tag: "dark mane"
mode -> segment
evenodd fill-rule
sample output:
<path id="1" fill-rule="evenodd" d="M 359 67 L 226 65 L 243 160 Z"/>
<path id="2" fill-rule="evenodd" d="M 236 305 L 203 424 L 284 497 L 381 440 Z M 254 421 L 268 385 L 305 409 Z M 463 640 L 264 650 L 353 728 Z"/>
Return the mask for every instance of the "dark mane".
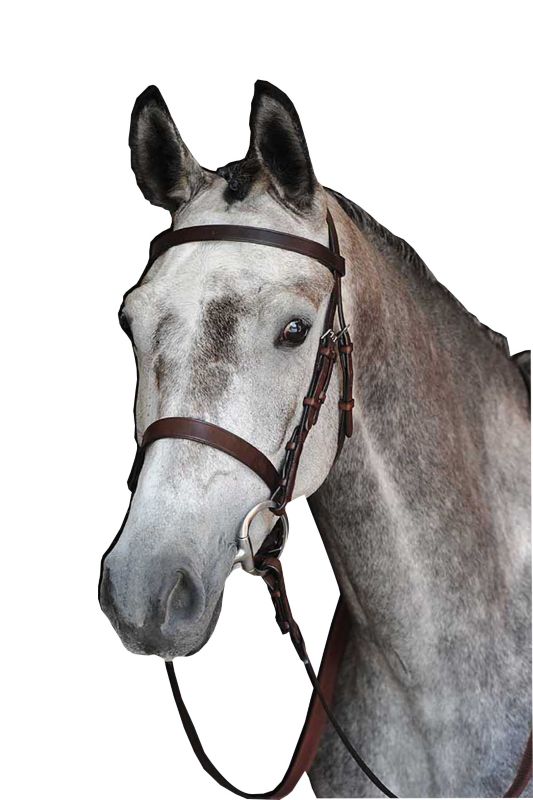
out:
<path id="1" fill-rule="evenodd" d="M 377 221 L 367 212 L 355 203 L 334 190 L 325 187 L 327 192 L 333 196 L 352 220 L 356 223 L 361 230 L 370 233 L 384 243 L 405 262 L 409 264 L 425 278 L 433 283 L 467 315 L 477 327 L 481 329 L 491 341 L 508 356 L 510 355 L 508 344 L 506 337 L 480 322 L 477 317 L 467 310 L 454 295 L 439 282 L 411 245 L 391 232 Z"/>

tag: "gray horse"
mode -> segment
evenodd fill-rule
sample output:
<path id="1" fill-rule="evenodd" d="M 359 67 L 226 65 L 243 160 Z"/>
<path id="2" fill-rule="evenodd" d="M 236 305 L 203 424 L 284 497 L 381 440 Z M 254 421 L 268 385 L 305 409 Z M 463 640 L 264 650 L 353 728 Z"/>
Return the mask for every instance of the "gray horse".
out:
<path id="1" fill-rule="evenodd" d="M 303 452 L 295 493 L 307 496 L 354 623 L 336 689 L 334 709 L 346 731 L 378 776 L 401 796 L 501 796 L 516 773 L 531 726 L 529 471 L 529 405 L 523 373 L 509 357 L 506 340 L 477 321 L 434 277 L 413 249 L 345 197 L 320 185 L 315 177 L 298 114 L 288 97 L 268 83 L 258 81 L 252 103 L 250 147 L 245 158 L 213 172 L 200 166 L 183 142 L 159 91 L 151 86 L 136 101 L 129 135 L 134 173 L 146 199 L 171 211 L 173 228 L 210 223 L 232 223 L 272 228 L 327 243 L 326 209 L 332 213 L 347 264 L 345 311 L 354 344 L 354 433 L 336 463 L 337 402 L 327 402 Z M 126 296 L 119 317 L 133 343 L 138 372 L 135 414 L 138 443 L 149 423 L 163 416 L 195 416 L 218 424 L 257 446 L 279 467 L 309 381 L 331 287 L 329 271 L 302 255 L 246 243 L 191 243 L 165 252 Z M 246 512 L 269 494 L 259 477 L 227 455 L 193 442 L 161 440 L 150 447 L 124 524 L 102 561 L 100 604 L 128 649 L 169 659 L 194 652 L 207 641 L 218 619 L 224 586 L 235 556 L 235 535 Z M 379 794 L 353 762 L 331 730 L 324 735 L 310 778 L 317 796 L 368 797 Z M 259 542 L 274 523 L 267 512 L 254 533 Z M 339 375 L 333 375 L 329 396 L 338 396 Z"/>

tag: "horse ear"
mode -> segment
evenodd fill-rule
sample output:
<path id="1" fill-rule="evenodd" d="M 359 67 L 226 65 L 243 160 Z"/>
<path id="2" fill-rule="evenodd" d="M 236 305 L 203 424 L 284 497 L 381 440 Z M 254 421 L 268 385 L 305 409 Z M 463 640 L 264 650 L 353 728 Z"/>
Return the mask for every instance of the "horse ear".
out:
<path id="1" fill-rule="evenodd" d="M 273 186 L 283 200 L 298 210 L 304 210 L 311 205 L 317 184 L 300 120 L 294 105 L 285 93 L 273 85 L 265 81 L 258 80 L 255 84 L 255 90 L 252 102 L 250 121 L 251 136 L 250 149 L 247 159 L 254 155 L 270 179 Z"/>
<path id="2" fill-rule="evenodd" d="M 136 100 L 132 113 L 129 140 L 132 167 L 138 184 L 144 196 L 153 204 L 167 209 L 172 212 L 193 196 L 206 181 L 206 173 L 194 158 L 183 141 L 174 123 L 167 106 L 158 88 L 150 85 Z"/>

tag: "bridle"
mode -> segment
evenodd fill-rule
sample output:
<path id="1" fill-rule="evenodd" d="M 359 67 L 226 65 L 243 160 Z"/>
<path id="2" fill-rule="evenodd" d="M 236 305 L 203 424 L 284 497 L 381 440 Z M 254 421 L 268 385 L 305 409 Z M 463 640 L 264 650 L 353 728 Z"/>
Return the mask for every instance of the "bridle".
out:
<path id="1" fill-rule="evenodd" d="M 292 498 L 303 448 L 309 432 L 316 423 L 327 392 L 337 358 L 341 369 L 341 396 L 338 401 L 339 417 L 336 458 L 341 452 L 345 439 L 352 435 L 353 385 L 352 344 L 344 316 L 341 283 L 345 268 L 333 219 L 328 209 L 329 247 L 303 237 L 268 229 L 237 225 L 203 225 L 162 232 L 151 242 L 149 260 L 143 276 L 161 255 L 174 247 L 188 243 L 221 241 L 246 242 L 295 252 L 316 260 L 331 271 L 334 280 L 308 391 L 303 399 L 301 416 L 285 447 L 285 456 L 279 471 L 259 449 L 234 433 L 207 421 L 188 417 L 169 417 L 156 420 L 146 428 L 127 483 L 131 491 L 135 492 L 147 448 L 159 439 L 186 439 L 218 449 L 239 461 L 261 478 L 271 492 L 270 499 L 257 504 L 246 514 L 236 541 L 237 550 L 233 566 L 262 577 L 268 587 L 281 633 L 288 633 L 313 685 L 313 692 L 305 722 L 289 766 L 282 780 L 273 790 L 263 793 L 245 793 L 228 782 L 206 755 L 181 695 L 172 661 L 165 663 L 175 702 L 191 745 L 204 769 L 223 787 L 244 798 L 280 798 L 287 795 L 313 763 L 325 722 L 329 719 L 349 753 L 373 784 L 388 797 L 396 797 L 369 768 L 350 742 L 331 710 L 337 672 L 344 651 L 351 620 L 341 598 L 333 618 L 318 677 L 311 666 L 301 632 L 292 615 L 286 592 L 280 558 L 288 533 L 287 505 Z M 255 516 L 267 509 L 280 518 L 255 554 L 249 536 L 249 528 Z M 515 781 L 503 797 L 519 797 L 531 777 L 531 734 Z M 339 327 L 335 333 L 335 319 Z"/>
<path id="2" fill-rule="evenodd" d="M 317 422 L 326 395 L 338 352 L 342 374 L 342 390 L 338 404 L 340 413 L 336 457 L 340 454 L 345 438 L 352 436 L 353 382 L 352 353 L 353 349 L 343 312 L 341 280 L 345 273 L 345 262 L 339 251 L 338 239 L 333 219 L 328 210 L 329 247 L 303 237 L 267 229 L 236 225 L 205 225 L 165 231 L 153 240 L 146 272 L 158 257 L 173 247 L 193 242 L 220 241 L 247 242 L 296 252 L 316 260 L 331 271 L 334 281 L 326 312 L 323 332 L 321 336 L 308 393 L 304 398 L 301 416 L 285 447 L 285 457 L 279 472 L 265 455 L 254 446 L 235 434 L 210 422 L 188 417 L 174 417 L 158 419 L 146 428 L 128 480 L 130 491 L 135 491 L 147 447 L 158 439 L 179 438 L 191 440 L 220 450 L 244 464 L 263 480 L 271 492 L 269 505 L 260 504 L 252 509 L 246 517 L 237 540 L 238 549 L 234 566 L 239 566 L 256 575 L 258 571 L 248 534 L 248 528 L 256 514 L 268 508 L 281 519 L 263 544 L 261 555 L 280 556 L 288 534 L 287 505 L 292 498 L 303 446 L 311 429 Z M 338 317 L 339 331 L 334 333 L 335 317 Z"/>
<path id="3" fill-rule="evenodd" d="M 219 449 L 243 463 L 263 480 L 271 491 L 273 513 L 282 516 L 292 497 L 302 450 L 309 431 L 317 422 L 320 410 L 326 399 L 326 394 L 338 352 L 342 371 L 342 393 L 338 403 L 340 412 L 337 449 L 338 456 L 346 437 L 352 436 L 352 411 L 354 403 L 352 396 L 353 371 L 352 364 L 352 345 L 343 312 L 341 280 L 345 273 L 345 262 L 339 252 L 338 238 L 332 217 L 328 211 L 327 218 L 330 246 L 326 247 L 315 241 L 294 235 L 267 229 L 236 225 L 205 225 L 165 231 L 152 241 L 147 271 L 156 259 L 171 248 L 191 242 L 221 241 L 246 242 L 288 250 L 314 259 L 329 269 L 333 275 L 334 281 L 327 308 L 323 332 L 320 340 L 308 393 L 303 399 L 303 410 L 299 421 L 286 445 L 286 453 L 280 472 L 261 451 L 235 434 L 212 423 L 188 417 L 173 417 L 156 420 L 146 429 L 131 472 L 128 484 L 134 492 L 142 465 L 146 448 L 156 440 L 164 438 L 182 438 L 192 440 Z M 339 323 L 339 332 L 334 332 L 336 315 Z"/>

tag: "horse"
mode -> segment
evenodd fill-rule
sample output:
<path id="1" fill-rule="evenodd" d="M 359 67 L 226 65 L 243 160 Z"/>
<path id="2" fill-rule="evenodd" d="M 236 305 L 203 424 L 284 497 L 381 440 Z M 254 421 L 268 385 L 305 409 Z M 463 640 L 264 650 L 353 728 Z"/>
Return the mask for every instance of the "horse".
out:
<path id="1" fill-rule="evenodd" d="M 529 404 L 524 375 L 526 356 L 511 360 L 505 338 L 486 327 L 437 281 L 415 250 L 338 192 L 321 185 L 315 175 L 299 116 L 291 100 L 275 86 L 258 80 L 252 100 L 249 149 L 244 157 L 214 171 L 200 166 L 184 142 L 157 87 L 147 87 L 133 107 L 129 140 L 133 171 L 144 197 L 170 212 L 172 230 L 199 225 L 234 224 L 270 228 L 328 245 L 327 213 L 333 219 L 346 265 L 344 305 L 353 343 L 353 433 L 336 459 L 338 418 L 336 402 L 325 401 L 318 423 L 310 431 L 296 479 L 295 494 L 307 496 L 352 622 L 334 693 L 333 710 L 350 738 L 364 745 L 365 760 L 401 797 L 500 796 L 514 777 L 531 727 Z M 125 296 L 118 317 L 133 346 L 137 368 L 135 423 L 137 444 L 152 421 L 178 415 L 198 418 L 224 427 L 260 449 L 276 465 L 282 464 L 285 444 L 300 414 L 302 394 L 309 381 L 332 287 L 332 274 L 304 254 L 245 242 L 191 242 L 162 253 Z M 197 652 L 210 638 L 220 613 L 224 586 L 236 556 L 236 532 L 249 509 L 269 496 L 257 474 L 226 454 L 193 441 L 161 439 L 148 449 L 123 525 L 103 557 L 99 586 L 100 605 L 128 650 L 169 660 Z M 373 797 L 377 790 L 351 759 L 332 729 L 327 729 L 308 775 L 318 797 Z M 276 519 L 266 509 L 256 520 L 253 535 L 256 546 L 268 535 Z M 328 397 L 340 392 L 340 370 L 333 370 Z"/>

